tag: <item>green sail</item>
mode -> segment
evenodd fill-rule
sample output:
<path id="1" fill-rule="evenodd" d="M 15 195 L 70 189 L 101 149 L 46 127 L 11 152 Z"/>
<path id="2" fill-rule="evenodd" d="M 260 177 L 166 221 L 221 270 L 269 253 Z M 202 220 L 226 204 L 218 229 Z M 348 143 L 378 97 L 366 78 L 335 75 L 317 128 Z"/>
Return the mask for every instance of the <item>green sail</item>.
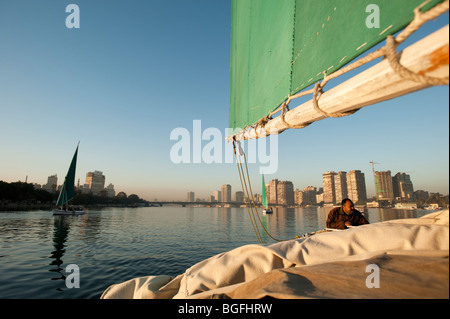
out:
<path id="1" fill-rule="evenodd" d="M 323 79 L 323 71 L 328 75 L 341 68 L 369 49 L 403 28 L 413 20 L 414 16 L 413 10 L 424 3 L 420 10 L 425 12 L 444 0 L 319 0 L 232 0 L 230 91 L 229 126 L 232 130 L 231 134 L 253 124 L 273 111 L 287 98 Z M 378 14 L 378 25 L 371 24 Z"/>
<path id="2" fill-rule="evenodd" d="M 265 186 L 264 175 L 262 175 L 262 199 L 261 201 L 263 206 L 266 208 L 268 207 L 267 202 L 266 191 Z"/>
<path id="3" fill-rule="evenodd" d="M 77 147 L 71 163 L 61 190 L 56 206 L 60 206 L 65 205 L 72 199 L 73 199 L 75 191 L 75 176 L 77 157 L 78 149 L 78 145 Z"/>

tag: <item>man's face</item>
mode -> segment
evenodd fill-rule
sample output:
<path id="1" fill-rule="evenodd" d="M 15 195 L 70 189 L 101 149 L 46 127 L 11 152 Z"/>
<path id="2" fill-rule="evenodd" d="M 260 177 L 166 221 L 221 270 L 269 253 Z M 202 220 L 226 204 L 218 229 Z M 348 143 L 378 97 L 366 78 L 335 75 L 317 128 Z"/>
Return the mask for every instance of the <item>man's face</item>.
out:
<path id="1" fill-rule="evenodd" d="M 344 205 L 343 204 L 343 209 L 346 214 L 350 214 L 353 211 L 354 207 L 353 203 L 350 201 L 346 201 Z"/>

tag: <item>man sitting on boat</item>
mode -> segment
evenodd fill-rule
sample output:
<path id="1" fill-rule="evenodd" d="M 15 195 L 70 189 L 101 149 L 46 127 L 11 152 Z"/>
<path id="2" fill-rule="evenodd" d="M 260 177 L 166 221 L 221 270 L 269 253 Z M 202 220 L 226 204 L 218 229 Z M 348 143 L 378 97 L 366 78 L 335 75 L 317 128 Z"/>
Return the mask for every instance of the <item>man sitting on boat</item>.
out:
<path id="1" fill-rule="evenodd" d="M 357 226 L 369 223 L 366 218 L 362 214 L 362 213 L 355 209 L 353 203 L 350 199 L 346 198 L 342 200 L 341 207 L 336 207 L 331 210 L 328 215 L 326 223 L 327 228 L 344 229 L 348 228 L 348 226 Z"/>

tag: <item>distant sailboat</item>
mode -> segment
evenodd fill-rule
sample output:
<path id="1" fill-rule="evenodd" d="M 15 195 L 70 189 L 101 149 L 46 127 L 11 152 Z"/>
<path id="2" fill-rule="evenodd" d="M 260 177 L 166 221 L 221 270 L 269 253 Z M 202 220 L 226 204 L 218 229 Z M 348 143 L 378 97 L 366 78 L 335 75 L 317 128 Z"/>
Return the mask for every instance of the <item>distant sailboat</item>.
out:
<path id="1" fill-rule="evenodd" d="M 78 149 L 79 144 L 78 144 L 71 163 L 68 172 L 66 176 L 60 193 L 56 205 L 56 207 L 53 211 L 53 215 L 75 215 L 84 214 L 85 210 L 80 206 L 69 206 L 69 202 L 74 198 L 75 189 L 74 189 L 76 165 Z"/>
<path id="2" fill-rule="evenodd" d="M 264 206 L 263 213 L 264 214 L 272 214 L 273 212 L 271 208 L 269 206 L 268 208 L 266 192 L 265 187 L 264 175 L 262 175 L 262 205 Z"/>

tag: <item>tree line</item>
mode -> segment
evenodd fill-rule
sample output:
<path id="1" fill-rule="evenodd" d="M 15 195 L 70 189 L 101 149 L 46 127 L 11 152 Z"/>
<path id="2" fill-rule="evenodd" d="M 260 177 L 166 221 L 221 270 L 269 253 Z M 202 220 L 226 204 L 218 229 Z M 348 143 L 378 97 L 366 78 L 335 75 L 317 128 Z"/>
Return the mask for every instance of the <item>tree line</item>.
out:
<path id="1" fill-rule="evenodd" d="M 0 200 L 4 201 L 19 202 L 39 202 L 43 203 L 52 202 L 54 199 L 54 195 L 44 190 L 35 189 L 32 184 L 28 183 L 20 182 L 16 182 L 8 183 L 0 180 Z"/>
<path id="2" fill-rule="evenodd" d="M 135 194 L 131 194 L 127 196 L 127 194 L 123 192 L 119 192 L 116 196 L 112 197 L 102 196 L 98 196 L 91 194 L 82 194 L 81 192 L 77 192 L 73 200 L 73 205 L 91 206 L 95 205 L 108 206 L 136 206 L 142 204 L 146 204 L 146 201 Z"/>
<path id="3" fill-rule="evenodd" d="M 51 193 L 45 190 L 39 189 L 35 189 L 32 183 L 16 182 L 8 183 L 0 180 L 0 201 L 19 203 L 26 203 L 30 204 L 37 203 L 49 203 L 47 204 L 55 203 L 59 195 L 58 193 Z M 81 191 L 76 191 L 72 204 L 77 205 L 89 206 L 100 205 L 105 206 L 109 205 L 114 206 L 130 206 L 146 204 L 146 201 L 135 194 L 128 195 L 123 192 L 119 192 L 115 197 L 100 196 L 89 194 L 82 194 Z"/>

